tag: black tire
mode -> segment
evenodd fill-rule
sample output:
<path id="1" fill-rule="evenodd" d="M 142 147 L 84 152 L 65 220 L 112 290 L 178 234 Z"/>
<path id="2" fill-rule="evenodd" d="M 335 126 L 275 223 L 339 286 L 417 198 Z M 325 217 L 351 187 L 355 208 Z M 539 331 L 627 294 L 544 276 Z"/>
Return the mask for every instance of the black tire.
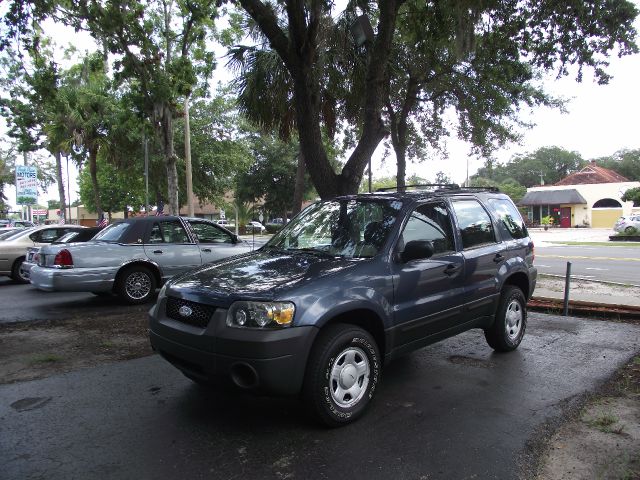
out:
<path id="1" fill-rule="evenodd" d="M 127 268 L 119 274 L 116 289 L 118 296 L 124 301 L 129 304 L 142 304 L 148 302 L 154 295 L 156 288 L 156 280 L 152 271 L 147 267 L 140 265 L 136 265 Z"/>
<path id="2" fill-rule="evenodd" d="M 352 422 L 362 415 L 373 397 L 381 376 L 381 361 L 378 347 L 374 339 L 368 332 L 357 326 L 346 324 L 334 324 L 326 327 L 321 331 L 313 347 L 307 366 L 303 391 L 304 397 L 312 414 L 320 421 L 329 427 L 338 427 Z"/>
<path id="3" fill-rule="evenodd" d="M 492 326 L 484 331 L 486 340 L 490 347 L 499 352 L 506 352 L 515 350 L 521 342 L 525 333 L 527 317 L 525 296 L 519 288 L 514 286 L 506 286 L 503 290 L 494 322 Z"/>
<path id="4" fill-rule="evenodd" d="M 21 275 L 20 270 L 21 266 L 25 259 L 25 257 L 19 257 L 14 263 L 12 269 L 11 277 L 16 283 L 25 284 L 30 283 L 30 279 Z"/>
<path id="5" fill-rule="evenodd" d="M 629 226 L 625 228 L 625 233 L 629 234 L 633 234 L 636 233 L 637 229 L 636 228 L 632 226 Z"/>

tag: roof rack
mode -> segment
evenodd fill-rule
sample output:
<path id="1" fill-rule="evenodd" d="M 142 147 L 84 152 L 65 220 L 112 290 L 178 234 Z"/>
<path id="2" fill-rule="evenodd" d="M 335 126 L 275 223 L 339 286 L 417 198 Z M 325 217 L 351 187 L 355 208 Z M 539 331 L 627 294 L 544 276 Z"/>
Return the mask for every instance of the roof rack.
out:
<path id="1" fill-rule="evenodd" d="M 456 189 L 460 189 L 460 185 L 456 184 L 428 183 L 430 184 L 416 184 L 406 185 L 404 189 L 408 189 L 412 188 L 415 189 L 438 188 L 452 190 Z M 395 187 L 390 187 L 378 188 L 375 192 L 397 191 L 397 186 Z"/>
<path id="2" fill-rule="evenodd" d="M 491 186 L 481 187 L 482 186 L 474 187 L 461 187 L 457 184 L 454 183 L 450 184 L 446 184 L 434 183 L 432 184 L 420 184 L 406 185 L 404 189 L 414 189 L 418 190 L 422 189 L 433 188 L 437 190 L 444 190 L 451 191 L 455 190 L 465 192 L 463 191 L 472 192 L 480 192 L 482 191 L 497 192 L 501 191 L 496 187 Z M 397 191 L 397 187 L 384 187 L 376 190 L 376 192 L 380 192 Z"/>

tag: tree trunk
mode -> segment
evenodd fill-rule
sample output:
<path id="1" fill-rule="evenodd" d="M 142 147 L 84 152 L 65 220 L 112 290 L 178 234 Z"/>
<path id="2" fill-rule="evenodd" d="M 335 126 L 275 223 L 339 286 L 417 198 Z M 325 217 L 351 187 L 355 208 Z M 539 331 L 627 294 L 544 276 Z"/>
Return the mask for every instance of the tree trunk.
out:
<path id="1" fill-rule="evenodd" d="M 62 156 L 60 151 L 56 151 L 54 155 L 56 163 L 56 180 L 58 185 L 58 189 L 60 205 L 60 211 L 66 223 L 66 204 L 64 182 L 62 174 L 62 163 L 61 158 Z"/>
<path id="2" fill-rule="evenodd" d="M 381 140 L 388 134 L 381 117 L 385 77 L 398 10 L 404 0 L 378 0 L 380 11 L 376 38 L 370 47 L 365 85 L 365 96 L 362 132 L 359 142 L 340 174 L 334 172 L 329 162 L 322 140 L 320 122 L 319 100 L 320 84 L 314 69 L 317 62 L 317 37 L 320 26 L 320 2 L 310 2 L 309 10 L 305 11 L 306 2 L 287 0 L 286 7 L 289 25 L 287 34 L 280 27 L 274 11 L 263 2 L 256 0 L 239 0 L 242 6 L 256 22 L 269 40 L 272 48 L 278 53 L 293 78 L 297 125 L 301 151 L 313 183 L 321 198 L 326 199 L 339 195 L 356 193 L 368 162 Z"/>
<path id="3" fill-rule="evenodd" d="M 294 216 L 301 211 L 305 187 L 304 183 L 305 175 L 305 165 L 304 158 L 301 151 L 299 152 L 294 191 L 293 200 L 292 211 L 292 215 Z M 282 218 L 286 223 L 286 215 Z"/>
<path id="4" fill-rule="evenodd" d="M 100 219 L 103 212 L 100 195 L 100 190 L 97 177 L 97 148 L 91 148 L 89 152 L 89 162 L 90 174 L 92 185 L 96 210 Z"/>
<path id="5" fill-rule="evenodd" d="M 158 108 L 160 117 L 156 124 L 162 145 L 167 177 L 167 186 L 168 200 L 167 205 L 169 214 L 176 215 L 180 214 L 179 213 L 177 159 L 174 148 L 173 113 L 170 106 L 166 103 Z"/>

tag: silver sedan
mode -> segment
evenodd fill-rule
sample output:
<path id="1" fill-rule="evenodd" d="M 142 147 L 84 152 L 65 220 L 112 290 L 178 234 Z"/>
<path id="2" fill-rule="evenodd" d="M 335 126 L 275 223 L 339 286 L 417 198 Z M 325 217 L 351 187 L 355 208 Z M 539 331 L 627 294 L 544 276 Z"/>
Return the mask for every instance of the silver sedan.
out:
<path id="1" fill-rule="evenodd" d="M 31 283 L 38 289 L 48 291 L 86 291 L 101 295 L 116 294 L 128 303 L 134 304 L 147 302 L 158 287 L 171 277 L 214 260 L 251 251 L 252 247 L 224 228 L 208 220 L 171 216 L 141 217 L 124 220 L 108 226 L 89 242 L 65 245 L 51 245 L 40 250 L 38 265 L 31 269 Z"/>

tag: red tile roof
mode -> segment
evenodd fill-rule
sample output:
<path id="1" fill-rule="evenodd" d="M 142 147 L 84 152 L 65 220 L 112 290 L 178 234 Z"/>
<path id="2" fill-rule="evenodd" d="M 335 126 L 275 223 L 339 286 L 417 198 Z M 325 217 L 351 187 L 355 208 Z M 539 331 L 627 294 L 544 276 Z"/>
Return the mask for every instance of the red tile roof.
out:
<path id="1" fill-rule="evenodd" d="M 595 161 L 591 161 L 591 163 L 579 171 L 569 175 L 555 184 L 556 185 L 570 185 L 593 184 L 610 183 L 625 182 L 629 182 L 630 180 L 623 176 L 612 170 L 597 166 Z"/>

